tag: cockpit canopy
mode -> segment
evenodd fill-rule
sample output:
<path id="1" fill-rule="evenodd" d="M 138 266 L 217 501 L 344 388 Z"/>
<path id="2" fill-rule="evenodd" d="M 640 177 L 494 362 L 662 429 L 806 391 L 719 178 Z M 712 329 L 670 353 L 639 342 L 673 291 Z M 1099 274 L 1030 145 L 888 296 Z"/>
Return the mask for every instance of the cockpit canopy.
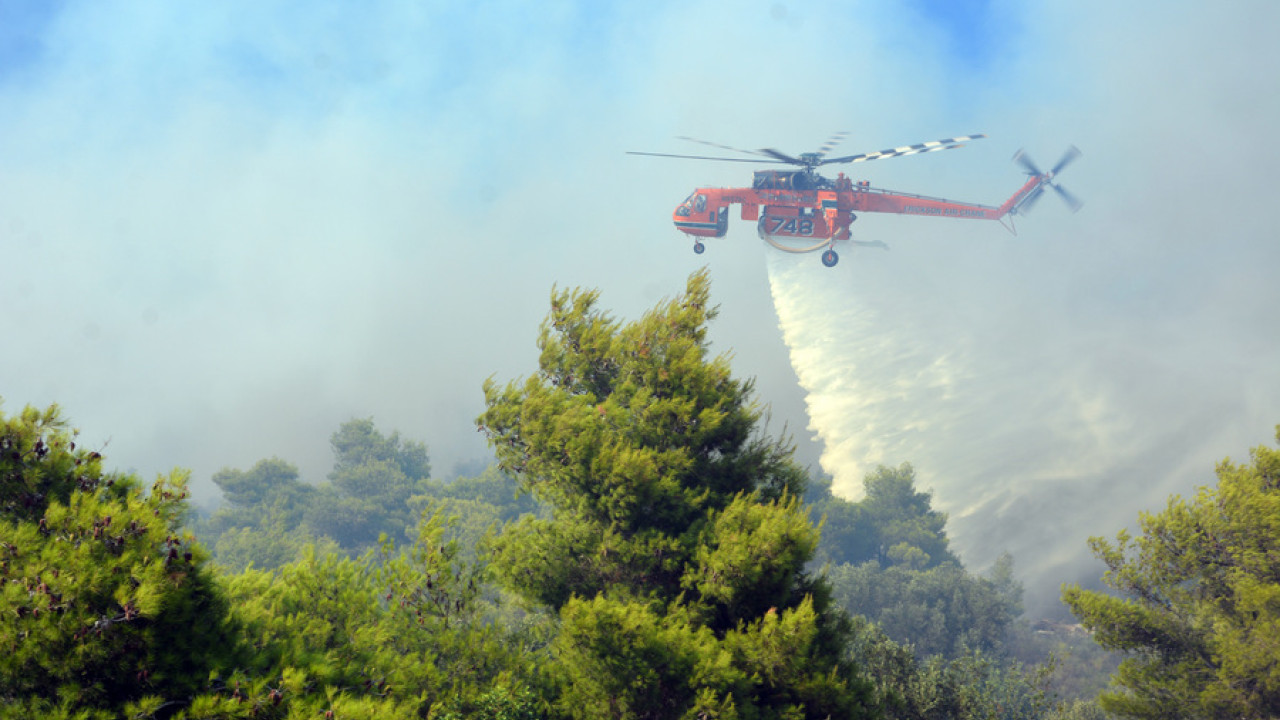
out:
<path id="1" fill-rule="evenodd" d="M 694 191 L 677 209 L 675 214 L 682 217 L 686 217 L 693 213 L 701 213 L 705 211 L 707 203 L 707 199 L 706 195 Z"/>

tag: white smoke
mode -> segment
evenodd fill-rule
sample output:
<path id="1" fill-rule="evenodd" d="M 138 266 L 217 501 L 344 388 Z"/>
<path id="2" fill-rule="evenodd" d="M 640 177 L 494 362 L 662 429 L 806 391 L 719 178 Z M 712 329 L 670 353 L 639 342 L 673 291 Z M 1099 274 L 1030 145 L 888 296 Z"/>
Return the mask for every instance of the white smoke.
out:
<path id="1" fill-rule="evenodd" d="M 1022 252 L 1047 253 L 1051 245 L 1029 246 L 988 224 L 933 221 L 946 229 L 935 238 L 917 232 L 925 226 L 904 218 L 885 219 L 874 227 L 904 237 L 890 252 L 846 247 L 836 268 L 825 269 L 814 256 L 769 252 L 769 280 L 782 334 L 805 398 L 812 436 L 822 444 L 820 463 L 838 495 L 855 500 L 862 494 L 862 477 L 878 465 L 914 464 L 919 489 L 934 491 L 933 506 L 951 515 L 947 533 L 966 565 L 979 571 L 1004 551 L 1012 552 L 1028 589 L 1028 610 L 1037 615 L 1057 615 L 1059 583 L 1096 581 L 1100 573 L 1087 553 L 1089 535 L 1109 535 L 1133 522 L 1141 510 L 1159 510 L 1162 496 L 1186 492 L 1210 480 L 1213 461 L 1235 450 L 1231 441 L 1262 413 L 1236 405 L 1236 397 L 1221 397 L 1222 366 L 1197 361 L 1199 344 L 1130 326 L 1122 331 L 1106 312 L 1089 312 L 1089 323 L 1063 318 L 1057 292 L 1030 292 L 1028 273 L 999 272 L 993 258 Z M 1262 383 L 1257 389 L 1271 396 L 1274 384 Z"/>

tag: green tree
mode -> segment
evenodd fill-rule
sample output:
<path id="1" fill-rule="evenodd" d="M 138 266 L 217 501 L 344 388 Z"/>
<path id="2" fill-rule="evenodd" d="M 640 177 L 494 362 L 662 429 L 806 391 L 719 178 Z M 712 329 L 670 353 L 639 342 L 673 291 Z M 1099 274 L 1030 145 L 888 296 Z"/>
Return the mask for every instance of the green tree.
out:
<path id="1" fill-rule="evenodd" d="M 385 437 L 375 426 L 371 417 L 346 421 L 331 437 L 331 444 L 335 457 L 334 468 L 329 478 L 352 494 L 366 492 L 369 488 L 353 478 L 359 477 L 358 470 L 373 465 L 389 465 L 412 484 L 428 478 L 431 473 L 428 453 L 425 444 L 416 441 L 402 440 L 397 430 Z M 396 487 L 377 487 L 378 492 L 398 492 Z"/>
<path id="2" fill-rule="evenodd" d="M 905 463 L 896 468 L 881 466 L 864 477 L 865 498 L 853 503 L 831 495 L 829 479 L 819 479 L 808 496 L 810 515 L 823 518 L 823 538 L 817 555 L 828 564 L 828 575 L 837 600 L 847 612 L 874 620 L 893 641 L 911 646 L 920 658 L 938 654 L 951 660 L 978 651 L 1000 657 L 1005 637 L 1021 612 L 1022 589 L 1013 576 L 1011 556 L 1001 557 L 989 579 L 970 574 L 950 551 L 945 529 L 947 516 L 931 508 L 931 494 L 916 491 L 914 468 Z"/>
<path id="3" fill-rule="evenodd" d="M 910 647 L 894 642 L 875 625 L 860 619 L 855 624 L 856 631 L 849 651 L 859 661 L 881 696 L 890 716 L 904 720 L 985 720 L 995 718 L 1037 719 L 1050 716 L 1052 703 L 1046 690 L 1051 669 L 1047 666 L 1029 669 L 1003 663 L 988 654 L 976 651 L 949 658 L 936 655 L 921 659 Z"/>
<path id="4" fill-rule="evenodd" d="M 227 590 L 243 629 L 244 637 L 254 650 L 252 665 L 240 672 L 223 674 L 212 679 L 220 700 L 234 700 L 230 708 L 214 703 L 196 708 L 219 718 L 237 707 L 267 698 L 279 700 L 281 709 L 298 717 L 317 717 L 327 711 L 360 717 L 417 718 L 419 703 L 409 688 L 391 686 L 389 677 L 393 669 L 413 678 L 422 661 L 379 646 L 390 633 L 381 623 L 380 589 L 367 563 L 337 554 L 317 555 L 312 547 L 298 560 L 271 571 L 251 569 L 228 578 Z"/>
<path id="5" fill-rule="evenodd" d="M 346 495 L 330 484 L 320 488 L 305 514 L 303 528 L 310 537 L 331 537 L 343 551 L 354 557 L 377 547 L 379 537 L 384 535 L 397 539 L 403 539 L 412 526 L 408 508 L 383 505 L 372 499 Z"/>
<path id="6" fill-rule="evenodd" d="M 1114 544 L 1102 538 L 1092 538 L 1089 545 L 1108 568 L 1103 579 L 1120 597 L 1070 586 L 1064 589 L 1064 599 L 1101 646 L 1127 654 L 1113 679 L 1115 689 L 1100 696 L 1103 708 L 1116 714 L 1142 718 L 1272 718 L 1280 716 L 1280 554 L 1280 451 L 1262 446 L 1251 451 L 1252 464 L 1240 466 L 1225 460 L 1217 466 L 1218 486 L 1200 489 L 1191 502 L 1174 496 L 1161 513 L 1141 515 L 1139 536 L 1120 531 Z"/>
<path id="7" fill-rule="evenodd" d="M 357 554 L 376 547 L 382 534 L 397 540 L 410 537 L 418 519 L 409 506 L 410 497 L 426 488 L 429 482 L 430 466 L 425 444 L 402 440 L 397 431 L 386 437 L 374 426 L 372 419 L 353 419 L 343 424 L 330 438 L 335 460 L 329 483 L 320 488 L 306 509 L 305 524 L 313 535 L 330 537 L 350 553 Z"/>
<path id="8" fill-rule="evenodd" d="M 871 714 L 869 687 L 857 680 L 841 656 L 848 620 L 831 606 L 827 585 L 804 572 L 818 538 L 796 500 L 804 491 L 804 476 L 791 459 L 791 447 L 756 432 L 760 414 L 751 399 L 752 384 L 732 378 L 727 356 L 709 357 L 706 323 L 714 317 L 705 271 L 690 277 L 685 294 L 659 305 L 636 322 L 621 324 L 596 308 L 595 291 L 553 291 L 551 312 L 541 327 L 539 372 L 520 383 L 485 383 L 487 409 L 477 421 L 495 449 L 501 466 L 551 507 L 550 517 L 524 516 L 494 541 L 496 576 L 527 599 L 558 609 L 562 623 L 552 673 L 562 694 L 559 708 L 573 717 L 695 717 L 861 717 Z"/>
<path id="9" fill-rule="evenodd" d="M 527 492 L 521 491 L 519 481 L 503 472 L 495 465 L 490 465 L 475 477 L 460 477 L 448 482 L 431 481 L 418 484 L 420 493 L 409 498 L 407 505 L 415 515 L 421 515 L 426 507 L 434 507 L 458 519 L 450 529 L 449 538 L 461 541 L 464 554 L 474 558 L 480 545 L 493 529 L 506 524 L 524 515 L 538 512 L 538 505 Z"/>
<path id="10" fill-rule="evenodd" d="M 0 476 L 11 500 L 0 513 L 0 717 L 151 718 L 250 718 L 329 717 L 368 718 L 471 717 L 524 720 L 545 716 L 534 664 L 544 657 L 548 634 L 536 617 L 513 631 L 493 620 L 501 614 L 486 598 L 482 562 L 451 537 L 453 521 L 429 504 L 413 544 L 399 549 L 390 541 L 360 559 L 310 550 L 274 571 L 252 570 L 232 575 L 211 573 L 202 546 L 176 529 L 187 512 L 184 474 L 160 478 L 147 492 L 133 476 L 103 473 L 99 454 L 76 447 L 56 408 L 42 412 L 28 408 L 17 418 L 0 417 Z M 289 465 L 272 459 L 247 472 L 223 472 L 231 498 L 247 512 L 272 498 L 263 488 L 287 486 L 297 475 Z M 260 535 L 283 523 L 282 505 L 268 506 L 269 527 L 230 528 L 220 539 L 262 553 Z"/>
<path id="11" fill-rule="evenodd" d="M 858 564 L 872 560 L 883 566 L 900 565 L 915 569 L 923 569 L 951 562 L 959 565 L 959 560 L 951 553 L 945 531 L 947 515 L 931 508 L 932 493 L 915 491 L 915 471 L 908 462 L 896 468 L 881 466 L 864 477 L 864 498 L 857 502 L 849 502 L 830 493 L 830 478 L 824 478 L 815 482 L 807 497 L 811 515 L 824 518 L 823 535 L 819 556 L 828 562 Z"/>
<path id="12" fill-rule="evenodd" d="M 103 472 L 101 455 L 77 447 L 56 405 L 43 411 L 27 407 L 16 417 L 0 416 L 0 477 L 7 501 L 0 512 L 0 707 L 22 717 L 52 712 L 121 715 L 130 707 L 173 710 L 188 703 L 205 689 L 210 672 L 235 663 L 238 648 L 225 599 L 206 563 L 205 550 L 177 529 L 186 509 L 186 476 L 179 471 L 159 479 L 146 491 L 136 477 Z"/>
<path id="13" fill-rule="evenodd" d="M 1108 720 L 1109 717 L 1096 700 L 1088 700 L 1079 699 L 1063 703 L 1046 715 L 1046 720 Z"/>
<path id="14" fill-rule="evenodd" d="M 489 465 L 479 475 L 458 477 L 447 483 L 433 484 L 428 492 L 431 497 L 456 500 L 481 502 L 495 509 L 501 521 L 508 522 L 523 515 L 539 512 L 539 506 L 529 493 L 522 491 L 518 480 L 500 469 L 497 465 Z"/>
<path id="15" fill-rule="evenodd" d="M 882 565 L 903 564 L 918 568 L 930 567 L 946 562 L 959 562 L 949 550 L 944 529 L 948 515 L 931 509 L 932 492 L 916 492 L 914 470 L 908 462 L 896 468 L 879 467 L 864 479 L 866 496 L 860 503 L 874 524 L 879 543 L 879 560 Z"/>
<path id="16" fill-rule="evenodd" d="M 514 709 L 524 712 L 539 705 L 531 701 L 532 689 L 522 678 L 533 676 L 529 663 L 540 657 L 501 627 L 486 620 L 480 563 L 464 561 L 458 541 L 446 539 L 450 519 L 433 510 L 419 527 L 416 541 L 403 550 L 386 541 L 378 554 L 355 559 L 337 554 L 319 555 L 312 549 L 300 560 L 271 573 L 251 570 L 232 578 L 228 590 L 256 653 L 252 677 L 293 679 L 282 700 L 298 717 L 315 716 L 329 708 L 342 717 L 341 706 L 367 708 L 370 717 L 474 716 Z M 251 688 L 249 694 L 262 697 L 271 687 Z M 233 676 L 221 682 L 226 688 L 237 681 Z"/>
<path id="17" fill-rule="evenodd" d="M 239 571 L 251 565 L 260 569 L 271 569 L 299 558 L 303 547 L 318 540 L 312 534 L 301 528 L 302 520 L 317 496 L 315 487 L 300 481 L 297 466 L 277 458 L 260 460 L 247 471 L 225 467 L 211 478 L 222 492 L 226 504 L 206 519 L 193 521 L 191 528 L 213 552 L 215 561 L 224 568 Z"/>
<path id="18" fill-rule="evenodd" d="M 214 474 L 212 479 L 222 492 L 225 500 L 237 513 L 266 506 L 278 506 L 298 512 L 298 516 L 289 518 L 295 523 L 300 519 L 300 512 L 314 491 L 314 487 L 300 482 L 297 466 L 275 457 L 259 461 L 248 472 L 226 467 Z"/>
<path id="19" fill-rule="evenodd" d="M 251 565 L 268 570 L 299 558 L 302 548 L 309 544 L 335 544 L 353 557 L 377 547 L 381 534 L 399 540 L 410 539 L 424 501 L 413 499 L 433 496 L 428 455 L 425 444 L 402 439 L 397 431 L 385 437 L 369 419 L 353 419 L 342 424 L 330 437 L 335 463 L 326 483 L 318 487 L 300 481 L 297 466 L 278 458 L 262 459 L 247 471 L 225 467 L 212 477 L 227 503 L 209 518 L 192 523 L 200 537 L 213 548 L 216 560 L 224 567 L 238 571 Z"/>
<path id="20" fill-rule="evenodd" d="M 1021 612 L 1021 587 L 1002 586 L 990 579 L 972 575 L 959 565 L 948 563 L 924 570 L 914 570 L 901 566 L 882 568 L 873 561 L 856 566 L 847 564 L 830 568 L 829 575 L 836 599 L 848 611 L 875 621 L 886 634 L 896 642 L 911 646 L 919 656 L 939 655 L 948 658 L 957 658 L 978 650 L 997 658 L 1001 655 L 1006 634 Z"/>
<path id="21" fill-rule="evenodd" d="M 270 570 L 300 559 L 308 546 L 316 546 L 320 554 L 340 552 L 341 548 L 331 539 L 326 537 L 317 539 L 303 528 L 289 522 L 291 514 L 284 510 L 272 507 L 264 513 L 255 513 L 258 522 L 229 528 L 214 536 L 213 549 L 214 559 L 220 567 L 236 572 L 252 567 L 263 570 Z"/>

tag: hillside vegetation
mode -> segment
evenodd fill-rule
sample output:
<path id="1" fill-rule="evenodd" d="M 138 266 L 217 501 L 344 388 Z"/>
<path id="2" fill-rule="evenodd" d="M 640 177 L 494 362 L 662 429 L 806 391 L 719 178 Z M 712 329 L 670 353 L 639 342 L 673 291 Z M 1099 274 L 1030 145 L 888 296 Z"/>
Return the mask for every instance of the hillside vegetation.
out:
<path id="1" fill-rule="evenodd" d="M 682 293 L 629 323 L 611 318 L 591 291 L 555 291 L 539 336 L 540 362 L 525 379 L 485 384 L 486 409 L 476 422 L 494 449 L 495 463 L 472 477 L 434 478 L 426 444 L 357 417 L 332 433 L 333 470 L 318 483 L 279 457 L 215 474 L 224 504 L 206 517 L 192 511 L 181 471 L 148 482 L 106 469 L 99 453 L 81 446 L 57 407 L 0 417 L 0 711 L 5 717 L 160 718 L 923 718 L 1275 717 L 1279 712 L 1275 637 L 1280 636 L 1280 453 L 1258 448 L 1250 466 L 1220 465 L 1220 486 L 1144 519 L 1140 536 L 1093 542 L 1117 596 L 1069 587 L 1064 597 L 1092 634 L 1053 631 L 1024 619 L 1014 559 L 1006 556 L 983 575 L 968 571 L 949 548 L 945 522 L 907 464 L 870 472 L 858 503 L 832 496 L 829 479 L 810 476 L 793 461 L 789 441 L 765 433 L 750 381 L 732 377 L 726 357 L 709 354 L 706 329 L 715 316 L 706 274 L 698 273 Z"/>

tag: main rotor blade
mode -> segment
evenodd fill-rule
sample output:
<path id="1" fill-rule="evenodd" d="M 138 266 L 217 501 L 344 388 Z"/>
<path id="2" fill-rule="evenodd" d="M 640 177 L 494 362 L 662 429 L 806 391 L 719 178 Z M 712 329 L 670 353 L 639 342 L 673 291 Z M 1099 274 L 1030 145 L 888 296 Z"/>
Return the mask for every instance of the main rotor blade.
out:
<path id="1" fill-rule="evenodd" d="M 734 152 L 755 155 L 759 156 L 761 153 L 757 151 L 745 150 L 693 138 L 686 136 L 677 136 L 677 139 L 684 140 Z"/>
<path id="2" fill-rule="evenodd" d="M 1066 203 L 1073 213 L 1078 212 L 1081 208 L 1083 204 L 1080 200 L 1060 186 L 1056 184 L 1050 183 L 1050 185 Z"/>
<path id="3" fill-rule="evenodd" d="M 1014 161 L 1021 165 L 1026 171 L 1032 175 L 1039 176 L 1044 175 L 1035 164 L 1030 159 L 1023 150 L 1019 150 L 1014 157 Z"/>
<path id="4" fill-rule="evenodd" d="M 1050 176 L 1055 176 L 1059 173 L 1072 162 L 1082 154 L 1075 146 L 1070 146 L 1064 155 L 1054 167 L 1050 171 Z"/>
<path id="5" fill-rule="evenodd" d="M 806 163 L 799 159 L 789 156 L 774 149 L 760 149 L 759 154 L 774 158 L 779 161 L 791 164 L 804 166 Z"/>
<path id="6" fill-rule="evenodd" d="M 895 149 L 825 160 L 819 163 L 819 165 L 838 163 L 848 163 L 863 162 L 882 159 L 958 148 L 964 146 L 960 144 L 955 144 L 902 150 L 903 149 Z"/>
<path id="7" fill-rule="evenodd" d="M 764 163 L 781 164 L 780 161 L 769 160 L 754 158 L 728 158 L 671 154 L 631 151 L 627 151 L 626 154 L 662 157 L 685 159 L 690 159 L 733 162 L 753 163 L 760 164 Z"/>
<path id="8" fill-rule="evenodd" d="M 848 131 L 840 131 L 832 135 L 819 149 L 815 154 L 820 158 L 825 157 L 825 155 L 837 145 L 848 135 Z"/>
<path id="9" fill-rule="evenodd" d="M 961 147 L 967 141 L 985 138 L 985 134 L 977 134 L 943 139 L 917 144 L 888 149 L 876 152 L 826 159 L 819 164 L 847 163 L 861 162 L 922 153 Z"/>

